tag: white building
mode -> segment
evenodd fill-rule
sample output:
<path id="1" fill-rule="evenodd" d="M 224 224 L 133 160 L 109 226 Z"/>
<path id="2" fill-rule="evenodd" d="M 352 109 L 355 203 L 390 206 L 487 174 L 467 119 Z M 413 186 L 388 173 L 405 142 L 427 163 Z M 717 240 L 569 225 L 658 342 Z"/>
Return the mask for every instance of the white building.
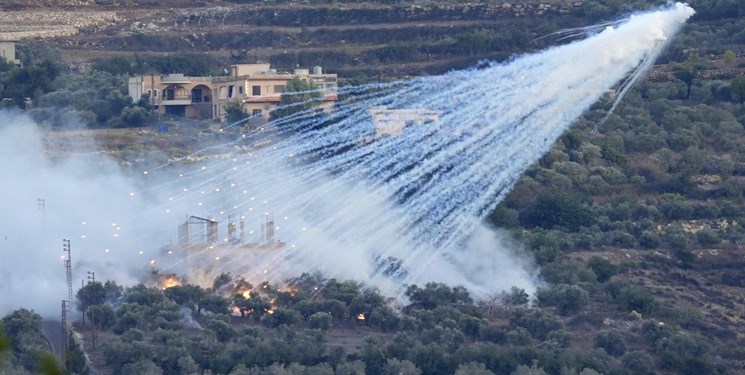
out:
<path id="1" fill-rule="evenodd" d="M 8 62 L 15 65 L 20 66 L 21 64 L 20 60 L 16 59 L 15 45 L 15 41 L 0 41 L 0 58 L 4 59 Z"/>

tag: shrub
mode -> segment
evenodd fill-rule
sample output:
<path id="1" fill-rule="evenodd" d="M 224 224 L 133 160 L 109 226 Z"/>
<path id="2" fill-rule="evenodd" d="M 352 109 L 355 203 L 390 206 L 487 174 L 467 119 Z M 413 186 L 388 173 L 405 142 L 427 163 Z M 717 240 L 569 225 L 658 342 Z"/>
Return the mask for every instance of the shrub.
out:
<path id="1" fill-rule="evenodd" d="M 540 275 L 548 282 L 554 284 L 575 284 L 581 282 L 593 282 L 597 279 L 597 275 L 589 268 L 580 262 L 572 259 L 566 258 L 543 266 Z"/>
<path id="2" fill-rule="evenodd" d="M 219 341 L 223 342 L 227 342 L 235 336 L 235 332 L 231 326 L 227 323 L 221 320 L 213 319 L 207 323 L 207 328 L 211 330 L 215 335 Z"/>
<path id="3" fill-rule="evenodd" d="M 604 235 L 604 240 L 603 242 L 609 245 L 625 248 L 631 248 L 635 247 L 636 243 L 636 238 L 632 235 L 625 231 L 621 230 L 614 230 L 605 234 Z"/>
<path id="4" fill-rule="evenodd" d="M 623 357 L 622 362 L 623 367 L 631 373 L 633 374 L 646 375 L 654 373 L 654 363 L 652 357 L 648 354 L 642 351 L 633 351 L 628 353 Z"/>
<path id="5" fill-rule="evenodd" d="M 243 105 L 241 101 L 237 100 L 233 100 L 224 105 L 223 109 L 226 115 L 224 120 L 229 124 L 235 123 L 244 119 L 249 115 Z"/>
<path id="6" fill-rule="evenodd" d="M 495 375 L 492 371 L 488 370 L 483 363 L 473 362 L 468 363 L 460 364 L 456 370 L 455 375 Z"/>
<path id="7" fill-rule="evenodd" d="M 655 312 L 658 304 L 654 297 L 648 291 L 635 287 L 624 287 L 618 296 L 619 307 L 625 311 L 635 311 L 642 314 L 651 314 Z"/>
<path id="8" fill-rule="evenodd" d="M 611 262 L 605 258 L 598 256 L 592 256 L 588 261 L 587 265 L 594 272 L 596 276 L 598 281 L 602 283 L 607 281 L 613 276 L 618 273 L 618 268 Z"/>
<path id="9" fill-rule="evenodd" d="M 313 314 L 309 318 L 309 326 L 314 329 L 329 330 L 332 326 L 332 316 L 324 312 L 318 312 Z"/>
<path id="10" fill-rule="evenodd" d="M 557 318 L 550 314 L 540 310 L 534 310 L 528 311 L 520 309 L 513 313 L 510 319 L 510 326 L 518 328 L 524 328 L 534 337 L 543 340 L 546 338 L 549 333 L 558 329 L 563 328 L 563 323 Z"/>
<path id="11" fill-rule="evenodd" d="M 519 288 L 512 286 L 509 293 L 505 291 L 501 292 L 499 298 L 501 302 L 508 305 L 519 306 L 527 305 L 529 301 L 529 296 L 524 289 Z"/>
<path id="12" fill-rule="evenodd" d="M 507 339 L 510 345 L 517 346 L 526 346 L 530 345 L 532 341 L 530 333 L 524 328 L 520 327 L 517 327 L 507 332 Z"/>
<path id="13" fill-rule="evenodd" d="M 461 305 L 471 304 L 473 301 L 467 289 L 463 287 L 452 287 L 442 283 L 428 282 L 423 289 L 416 285 L 412 285 L 408 287 L 405 293 L 410 299 L 413 305 L 426 309 L 433 309 L 439 306 L 452 304 Z M 380 305 L 382 305 L 382 298 L 380 298 Z"/>
<path id="14" fill-rule="evenodd" d="M 607 353 L 615 357 L 621 356 L 625 353 L 627 348 L 624 338 L 617 332 L 608 331 L 606 332 L 602 332 L 597 335 L 594 340 L 594 345 L 596 348 L 600 348 L 604 349 Z"/>
<path id="15" fill-rule="evenodd" d="M 721 240 L 716 232 L 710 229 L 702 229 L 696 233 L 697 240 L 700 245 L 705 246 L 713 246 L 719 244 Z"/>
<path id="16" fill-rule="evenodd" d="M 298 312 L 294 310 L 288 309 L 278 309 L 271 314 L 266 314 L 261 318 L 262 322 L 270 327 L 275 328 L 279 327 L 281 325 L 286 325 L 291 326 L 299 323 L 302 319 L 302 315 Z"/>
<path id="17" fill-rule="evenodd" d="M 128 330 L 122 334 L 121 335 L 122 340 L 126 342 L 138 341 L 142 341 L 144 338 L 144 332 L 139 329 L 135 328 Z"/>
<path id="18" fill-rule="evenodd" d="M 646 230 L 642 232 L 639 238 L 639 244 L 642 248 L 649 249 L 655 249 L 662 243 L 659 237 L 654 231 Z"/>
<path id="19" fill-rule="evenodd" d="M 410 361 L 406 360 L 401 361 L 394 358 L 388 359 L 386 364 L 383 368 L 382 375 L 420 375 L 423 373 L 418 369 L 415 364 Z"/>
<path id="20" fill-rule="evenodd" d="M 593 210 L 578 197 L 570 194 L 558 194 L 554 195 L 541 195 L 533 206 L 521 212 L 518 217 L 521 224 L 527 227 L 539 227 L 550 229 L 556 226 L 566 228 L 571 231 L 576 231 L 580 228 L 590 226 L 596 222 L 596 218 Z"/>
<path id="21" fill-rule="evenodd" d="M 387 306 L 379 306 L 375 307 L 367 318 L 368 323 L 373 326 L 377 327 L 385 331 L 388 330 L 395 329 L 398 325 L 399 319 L 391 308 Z"/>
<path id="22" fill-rule="evenodd" d="M 674 257 L 683 262 L 690 262 L 696 257 L 688 248 L 688 240 L 685 234 L 673 234 L 669 236 L 669 245 L 671 250 Z"/>
<path id="23" fill-rule="evenodd" d="M 489 222 L 493 224 L 498 227 L 505 228 L 514 228 L 518 227 L 519 223 L 518 218 L 518 211 L 514 209 L 506 207 L 504 204 L 499 204 L 495 209 L 488 217 Z"/>
<path id="24" fill-rule="evenodd" d="M 537 293 L 537 298 L 540 304 L 546 306 L 555 306 L 558 312 L 563 315 L 573 314 L 578 312 L 589 302 L 589 295 L 587 291 L 576 285 L 561 284 L 547 289 L 539 289 Z"/>
<path id="25" fill-rule="evenodd" d="M 139 127 L 147 124 L 150 119 L 150 112 L 144 108 L 135 106 L 136 107 L 125 107 L 122 111 L 121 115 L 121 119 L 124 125 L 132 127 Z"/>
<path id="26" fill-rule="evenodd" d="M 667 201 L 660 204 L 659 209 L 665 218 L 669 220 L 681 220 L 690 219 L 693 214 L 693 207 L 688 203 L 684 201 L 673 200 L 671 201 Z"/>

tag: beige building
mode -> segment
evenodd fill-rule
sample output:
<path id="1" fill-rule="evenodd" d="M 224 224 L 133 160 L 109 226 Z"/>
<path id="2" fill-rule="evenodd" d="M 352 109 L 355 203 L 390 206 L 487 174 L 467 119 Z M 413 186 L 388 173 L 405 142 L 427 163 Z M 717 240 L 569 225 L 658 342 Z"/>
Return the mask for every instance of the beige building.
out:
<path id="1" fill-rule="evenodd" d="M 150 102 L 160 114 L 169 114 L 186 118 L 221 119 L 225 117 L 224 105 L 237 101 L 242 103 L 247 113 L 268 119 L 270 113 L 279 103 L 281 94 L 290 80 L 298 78 L 312 84 L 321 89 L 324 95 L 321 107 L 326 111 L 330 111 L 337 100 L 337 74 L 323 74 L 321 67 L 314 67 L 312 72 L 307 69 L 297 69 L 293 72 L 278 72 L 267 64 L 241 64 L 231 66 L 230 76 L 212 77 L 187 77 L 182 74 L 156 75 L 133 77 L 129 79 L 129 95 L 135 102 L 148 93 Z"/>
<path id="2" fill-rule="evenodd" d="M 15 65 L 20 66 L 21 64 L 20 60 L 16 59 L 15 46 L 15 42 L 11 41 L 0 41 L 0 58 L 4 59 L 8 62 Z"/>

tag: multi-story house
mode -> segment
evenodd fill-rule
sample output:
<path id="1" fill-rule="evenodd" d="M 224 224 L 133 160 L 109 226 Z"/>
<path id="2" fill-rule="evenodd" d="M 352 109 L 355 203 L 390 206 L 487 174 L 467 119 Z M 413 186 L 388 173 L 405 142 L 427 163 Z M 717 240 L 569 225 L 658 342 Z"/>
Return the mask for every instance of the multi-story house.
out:
<path id="1" fill-rule="evenodd" d="M 208 77 L 189 77 L 182 74 L 150 75 L 129 78 L 129 95 L 135 101 L 140 100 L 147 93 L 151 105 L 161 114 L 169 114 L 188 118 L 221 119 L 225 118 L 225 106 L 232 102 L 241 102 L 247 113 L 267 120 L 270 112 L 279 104 L 281 95 L 290 80 L 297 78 L 312 84 L 323 92 L 323 100 L 320 106 L 325 111 L 330 111 L 337 100 L 337 74 L 323 74 L 321 67 L 314 67 L 312 71 L 305 69 L 297 69 L 293 72 L 279 72 L 271 68 L 269 64 L 241 64 L 231 66 L 230 76 Z"/>

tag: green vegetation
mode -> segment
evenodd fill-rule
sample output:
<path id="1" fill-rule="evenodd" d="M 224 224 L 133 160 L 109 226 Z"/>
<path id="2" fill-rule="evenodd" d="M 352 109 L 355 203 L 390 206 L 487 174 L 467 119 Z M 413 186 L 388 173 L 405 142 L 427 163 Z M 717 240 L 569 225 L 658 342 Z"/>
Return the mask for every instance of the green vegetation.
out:
<path id="1" fill-rule="evenodd" d="M 26 309 L 19 309 L 7 315 L 0 320 L 0 373 L 10 375 L 29 375 L 33 374 L 54 375 L 63 375 L 64 373 L 54 356 L 48 352 L 50 348 L 42 334 L 42 318 L 34 312 Z"/>
<path id="2" fill-rule="evenodd" d="M 90 284 L 78 291 L 78 303 L 90 309 L 114 311 L 109 324 L 97 324 L 99 349 L 92 358 L 97 368 L 116 374 L 169 374 L 173 373 L 254 374 L 393 374 L 584 374 L 603 373 L 628 374 L 640 371 L 672 371 L 684 373 L 719 373 L 725 364 L 711 355 L 714 342 L 680 328 L 694 320 L 676 313 L 668 303 L 613 277 L 604 284 L 590 279 L 575 285 L 557 284 L 539 292 L 538 301 L 543 308 L 511 307 L 493 303 L 476 303 L 465 289 L 437 283 L 408 287 L 409 305 L 396 312 L 382 295 L 349 281 L 342 282 L 306 274 L 282 283 L 283 288 L 264 282 L 255 286 L 243 279 L 221 274 L 210 289 L 188 284 L 162 289 L 137 285 L 123 290 L 112 282 Z M 42 363 L 55 363 L 29 355 L 44 345 L 40 332 L 41 317 L 27 310 L 19 310 L 2 319 L 13 349 L 8 369 L 24 374 Z M 72 339 L 65 363 L 67 373 L 86 374 L 88 370 L 77 342 Z M 621 317 L 632 309 L 646 317 L 618 325 L 598 320 Z M 617 308 L 601 313 L 581 309 L 591 299 Z M 521 306 L 524 292 L 515 288 L 508 295 Z M 600 330 L 588 340 L 594 350 L 585 350 L 587 328 Z M 334 340 L 341 335 L 358 344 L 341 346 Z M 76 327 L 90 340 L 90 319 L 86 325 Z M 665 325 L 652 319 L 665 316 Z"/>
<path id="3" fill-rule="evenodd" d="M 54 91 L 53 82 L 60 74 L 60 70 L 58 66 L 49 60 L 45 60 L 38 65 L 21 68 L 10 68 L 7 66 L 0 70 L 5 72 L 0 75 L 0 95 L 3 99 L 3 106 L 27 108 L 30 101 L 50 92 Z"/>
<path id="4" fill-rule="evenodd" d="M 745 241 L 745 199 L 743 191 L 745 167 L 745 63 L 741 52 L 745 39 L 745 3 L 734 0 L 692 0 L 698 14 L 664 54 L 648 79 L 634 87 L 604 124 L 593 130 L 606 114 L 611 96 L 591 109 L 540 161 L 533 165 L 488 219 L 491 224 L 507 231 L 533 255 L 545 283 L 533 297 L 516 287 L 482 300 L 460 287 L 440 284 L 412 285 L 406 290 L 407 305 L 394 310 L 383 296 L 349 281 L 325 280 L 307 274 L 289 283 L 290 289 L 277 291 L 276 285 L 222 277 L 209 288 L 189 284 L 162 290 L 139 285 L 121 291 L 115 284 L 91 284 L 78 292 L 79 307 L 89 321 L 95 315 L 101 338 L 95 364 L 116 374 L 207 373 L 222 374 L 702 374 L 745 372 L 745 351 L 741 348 L 743 305 L 742 246 Z M 86 125 L 102 127 L 143 126 L 153 122 L 146 101 L 131 103 L 125 94 L 125 74 L 182 72 L 191 75 L 220 74 L 220 66 L 264 57 L 279 69 L 320 64 L 331 71 L 354 74 L 354 82 L 374 81 L 389 72 L 400 75 L 438 72 L 471 65 L 481 58 L 498 59 L 543 47 L 538 37 L 568 26 L 584 25 L 662 1 L 585 1 L 568 15 L 547 17 L 497 18 L 500 22 L 457 23 L 418 28 L 412 22 L 493 20 L 490 4 L 382 2 L 392 7 L 342 6 L 356 1 L 342 0 L 324 7 L 272 10 L 272 1 L 225 18 L 263 26 L 287 26 L 301 31 L 262 30 L 254 34 L 209 31 L 191 47 L 180 34 L 113 36 L 108 42 L 126 51 L 172 51 L 169 55 L 152 57 L 120 56 L 98 62 L 87 76 L 68 72 L 49 62 L 55 57 L 24 46 L 18 51 L 25 69 L 0 63 L 0 94 L 6 107 L 25 107 L 38 121 L 60 127 L 69 126 L 60 119 L 76 118 Z M 21 309 L 3 318 L 4 335 L 0 334 L 0 373 L 23 374 L 39 371 L 39 353 L 45 349 L 35 314 Z M 288 118 L 319 98 L 302 80 L 287 87 L 282 109 L 272 113 L 273 118 Z M 343 30 L 308 25 L 353 25 L 361 23 L 408 22 L 403 27 Z M 191 48 L 233 50 L 228 61 L 184 52 Z M 86 373 L 79 348 L 64 361 L 68 372 Z M 248 50 L 272 47 L 291 51 L 256 57 Z M 230 120 L 243 119 L 245 112 L 229 111 Z"/>
<path id="5" fill-rule="evenodd" d="M 236 100 L 230 102 L 224 106 L 225 116 L 225 121 L 230 124 L 243 120 L 250 115 L 248 113 L 241 102 Z"/>
<path id="6" fill-rule="evenodd" d="M 294 78 L 288 82 L 280 98 L 279 106 L 271 112 L 271 120 L 278 120 L 310 109 L 316 106 L 321 102 L 323 94 L 310 83 L 298 78 Z"/>
<path id="7" fill-rule="evenodd" d="M 0 71 L 0 96 L 2 100 L 0 107 L 23 107 L 39 123 L 58 128 L 100 127 L 113 128 L 142 126 L 152 123 L 153 117 L 146 97 L 138 103 L 134 103 L 127 95 L 126 78 L 121 76 L 114 76 L 108 73 L 96 71 L 86 75 L 62 72 L 58 66 L 47 59 L 36 64 L 21 68 L 14 67 L 4 72 Z"/>

